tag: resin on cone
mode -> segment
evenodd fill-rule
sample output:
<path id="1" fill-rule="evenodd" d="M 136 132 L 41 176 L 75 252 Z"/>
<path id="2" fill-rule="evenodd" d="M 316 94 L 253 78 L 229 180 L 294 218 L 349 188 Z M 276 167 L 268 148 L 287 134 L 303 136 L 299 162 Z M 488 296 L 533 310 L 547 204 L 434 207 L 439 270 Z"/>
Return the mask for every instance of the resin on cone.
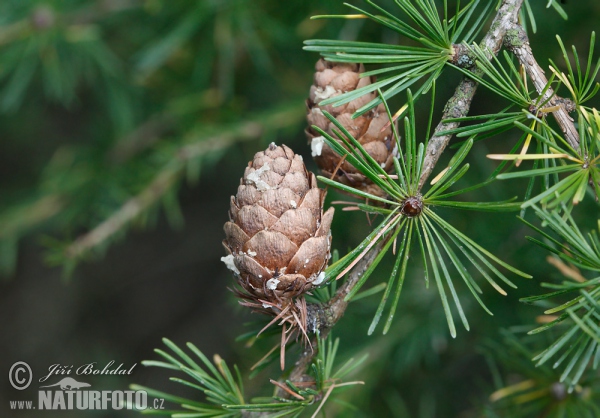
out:
<path id="1" fill-rule="evenodd" d="M 331 97 L 364 87 L 375 81 L 373 77 L 359 77 L 365 71 L 362 64 L 330 62 L 320 58 L 315 67 L 314 83 L 311 87 L 309 98 L 306 103 L 307 107 L 307 119 L 309 126 L 306 132 L 311 148 L 313 157 L 325 176 L 332 178 L 340 182 L 379 196 L 384 196 L 383 191 L 374 185 L 345 160 L 340 166 L 341 157 L 332 150 L 324 141 L 323 137 L 311 127 L 315 125 L 343 144 L 334 133 L 335 125 L 324 116 L 322 110 L 328 111 L 347 130 L 388 173 L 393 167 L 393 157 L 397 152 L 396 144 L 385 108 L 382 104 L 363 115 L 352 120 L 352 115 L 360 108 L 376 97 L 374 92 L 363 95 L 343 105 L 336 107 L 329 105 L 321 106 L 320 102 Z"/>
<path id="2" fill-rule="evenodd" d="M 288 146 L 271 144 L 264 152 L 257 153 L 246 169 L 236 195 L 231 197 L 230 220 L 224 227 L 226 238 L 223 243 L 229 255 L 221 260 L 233 271 L 243 291 L 237 294 L 248 301 L 247 305 L 277 315 L 278 311 L 291 305 L 293 298 L 302 294 L 322 282 L 326 266 L 330 257 L 331 234 L 330 227 L 333 216 L 333 207 L 323 214 L 324 190 L 318 189 L 315 176 L 306 169 L 301 156 L 295 154 Z"/>

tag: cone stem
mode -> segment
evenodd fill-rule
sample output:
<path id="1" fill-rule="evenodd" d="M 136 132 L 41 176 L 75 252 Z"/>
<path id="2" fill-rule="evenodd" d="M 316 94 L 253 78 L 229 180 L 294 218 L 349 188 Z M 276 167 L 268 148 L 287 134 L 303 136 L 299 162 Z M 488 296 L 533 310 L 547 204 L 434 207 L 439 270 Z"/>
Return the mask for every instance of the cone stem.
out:
<path id="1" fill-rule="evenodd" d="M 313 337 L 312 345 L 314 349 L 308 346 L 305 346 L 288 378 L 292 382 L 299 382 L 317 353 L 316 347 L 318 346 L 316 339 L 319 337 L 324 338 L 338 321 L 343 316 L 349 302 L 344 299 L 346 297 L 375 259 L 381 249 L 392 235 L 390 235 L 379 242 L 367 253 L 362 258 L 354 267 L 345 283 L 340 287 L 332 299 L 326 305 L 308 304 L 308 324 L 315 324 L 320 332 L 318 336 Z M 278 396 L 286 397 L 284 393 L 278 393 Z"/>

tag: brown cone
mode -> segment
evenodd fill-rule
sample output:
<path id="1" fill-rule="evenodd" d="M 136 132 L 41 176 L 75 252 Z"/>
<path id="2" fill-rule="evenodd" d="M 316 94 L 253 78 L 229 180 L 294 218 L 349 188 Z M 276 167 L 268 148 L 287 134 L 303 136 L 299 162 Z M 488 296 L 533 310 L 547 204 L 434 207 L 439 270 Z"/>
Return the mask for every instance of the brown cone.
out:
<path id="1" fill-rule="evenodd" d="M 294 297 L 304 293 L 323 280 L 323 272 L 329 259 L 331 239 L 330 227 L 333 216 L 333 207 L 323 214 L 322 210 L 325 191 L 318 188 L 315 176 L 307 171 L 301 156 L 296 154 L 288 147 L 272 144 L 263 152 L 257 153 L 246 169 L 235 197 L 231 196 L 230 219 L 224 226 L 226 237 L 223 243 L 229 255 L 222 259 L 233 272 L 244 291 L 239 296 L 254 302 L 249 306 L 281 309 L 289 305 Z"/>
<path id="2" fill-rule="evenodd" d="M 344 161 L 336 172 L 342 158 L 323 142 L 323 137 L 311 125 L 316 125 L 341 143 L 333 131 L 335 125 L 328 120 L 321 111 L 324 110 L 331 114 L 354 138 L 358 140 L 368 153 L 388 172 L 393 168 L 393 155 L 397 152 L 391 127 L 384 128 L 389 121 L 383 104 L 356 119 L 352 119 L 353 113 L 376 97 L 376 92 L 366 94 L 346 104 L 336 107 L 318 105 L 321 101 L 368 85 L 375 81 L 373 77 L 359 77 L 360 73 L 364 72 L 363 64 L 337 63 L 320 59 L 315 66 L 314 84 L 311 86 L 309 99 L 307 101 L 307 119 L 309 126 L 306 132 L 312 150 L 312 154 L 317 164 L 321 168 L 323 175 L 331 178 L 335 170 L 334 179 L 340 182 L 376 195 L 383 196 L 383 191 L 374 185 L 351 165 Z"/>

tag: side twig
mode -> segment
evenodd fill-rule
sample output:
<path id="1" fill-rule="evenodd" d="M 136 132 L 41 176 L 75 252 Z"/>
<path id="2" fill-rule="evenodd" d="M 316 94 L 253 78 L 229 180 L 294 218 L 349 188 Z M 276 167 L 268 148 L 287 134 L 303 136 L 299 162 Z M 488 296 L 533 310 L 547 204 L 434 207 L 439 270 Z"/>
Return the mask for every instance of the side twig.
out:
<path id="1" fill-rule="evenodd" d="M 539 94 L 545 89 L 548 82 L 543 69 L 539 65 L 534 57 L 530 46 L 528 37 L 524 30 L 518 23 L 514 22 L 508 31 L 504 41 L 505 47 L 514 54 L 525 69 Z M 578 149 L 580 138 L 572 119 L 565 108 L 564 102 L 559 101 L 552 88 L 550 87 L 545 90 L 543 101 L 548 100 L 548 107 L 557 106 L 558 109 L 552 113 L 555 119 L 569 143 L 574 149 Z"/>
<path id="2" fill-rule="evenodd" d="M 432 136 L 429 141 L 423 166 L 423 171 L 419 183 L 419 190 L 423 186 L 433 170 L 440 156 L 453 136 L 449 134 L 437 136 L 439 132 L 455 129 L 459 126 L 459 122 L 444 123 L 443 120 L 450 118 L 458 118 L 467 116 L 469 109 L 477 88 L 478 84 L 471 79 L 465 77 L 458 85 L 453 96 L 448 101 L 444 109 L 442 120 L 436 127 Z M 504 0 L 495 17 L 488 32 L 482 40 L 481 44 L 483 51 L 491 51 L 496 55 L 501 47 L 505 36 L 508 30 L 516 23 L 519 11 L 523 0 Z"/>

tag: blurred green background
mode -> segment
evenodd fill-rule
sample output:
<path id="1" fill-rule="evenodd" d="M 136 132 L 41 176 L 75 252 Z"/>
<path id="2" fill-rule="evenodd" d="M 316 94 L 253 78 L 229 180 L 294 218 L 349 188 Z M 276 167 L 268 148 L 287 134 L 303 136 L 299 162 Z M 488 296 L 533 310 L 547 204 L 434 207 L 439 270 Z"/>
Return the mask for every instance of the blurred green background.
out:
<path id="1" fill-rule="evenodd" d="M 235 192 L 247 161 L 273 141 L 291 146 L 315 170 L 304 134 L 304 106 L 317 56 L 302 50 L 302 41 L 313 38 L 338 39 L 398 43 L 394 34 L 364 20 L 308 20 L 314 14 L 351 13 L 340 1 L 292 0 L 281 2 L 262 0 L 58 0 L 52 1 L 6 0 L 0 1 L 0 324 L 1 374 L 5 377 L 14 361 L 27 361 L 34 371 L 34 386 L 22 392 L 15 391 L 4 377 L 0 381 L 0 412 L 8 408 L 8 400 L 31 399 L 37 382 L 51 364 L 122 363 L 129 365 L 154 357 L 153 350 L 164 336 L 181 345 L 189 340 L 210 356 L 214 352 L 246 371 L 275 340 L 248 349 L 234 338 L 250 329 L 242 324 L 257 318 L 238 307 L 227 287 L 234 283 L 220 259 L 224 253 L 221 244 L 231 194 Z M 333 334 L 341 338 L 342 358 L 369 351 L 368 364 L 353 377 L 367 385 L 349 390 L 342 400 L 351 400 L 356 409 L 330 403 L 328 416 L 453 417 L 478 417 L 494 387 L 488 365 L 479 350 L 488 341 L 502 341 L 499 329 L 523 325 L 529 330 L 540 310 L 520 304 L 517 298 L 539 293 L 539 282 L 561 277 L 545 261 L 546 253 L 523 240 L 530 232 L 510 214 L 447 213 L 454 225 L 504 260 L 534 275 L 534 281 L 519 281 L 519 289 L 502 298 L 487 288 L 483 298 L 496 316 L 488 317 L 467 297 L 461 298 L 471 320 L 471 332 L 462 331 L 451 341 L 435 287 L 425 290 L 420 271 L 410 271 L 395 324 L 387 336 L 365 334 L 379 299 L 377 295 L 352 304 Z M 530 39 L 535 55 L 545 69 L 548 57 L 560 63 L 555 33 L 586 54 L 590 32 L 599 27 L 600 3 L 594 0 L 568 0 L 563 6 L 570 16 L 566 22 L 540 0 L 531 2 L 539 26 Z M 184 394 L 162 370 L 144 369 L 139 363 L 132 376 L 88 378 L 94 389 L 118 390 L 135 383 Z M 361 240 L 370 228 L 363 214 L 337 212 L 333 230 L 333 244 L 342 254 Z M 470 157 L 471 169 L 463 184 L 474 183 L 490 174 L 496 164 L 483 157 L 489 152 L 506 152 L 517 138 L 507 135 L 475 145 Z M 523 193 L 523 183 L 497 182 L 471 197 L 475 200 L 497 200 Z M 437 118 L 460 77 L 448 70 L 438 87 Z M 250 395 L 269 394 L 268 378 L 280 376 L 275 367 L 246 382 Z M 472 107 L 474 113 L 488 113 L 503 108 L 480 89 Z M 585 225 L 594 226 L 597 208 L 589 199 L 577 209 Z M 68 413 L 5 411 L 3 417 L 67 417 Z M 130 412 L 72 412 L 71 416 L 136 416 Z M 392 1 L 379 2 L 394 11 Z M 386 266 L 381 266 L 381 280 L 385 279 Z"/>

